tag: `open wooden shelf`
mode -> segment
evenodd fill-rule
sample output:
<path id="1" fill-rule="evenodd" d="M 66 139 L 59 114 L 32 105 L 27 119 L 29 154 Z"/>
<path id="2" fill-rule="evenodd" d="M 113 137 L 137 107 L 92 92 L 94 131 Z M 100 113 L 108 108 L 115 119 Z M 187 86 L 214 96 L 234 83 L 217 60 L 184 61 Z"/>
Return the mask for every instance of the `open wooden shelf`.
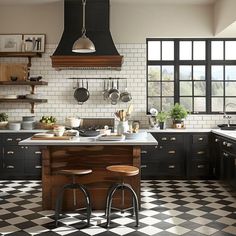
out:
<path id="1" fill-rule="evenodd" d="M 28 59 L 28 67 L 32 66 L 31 65 L 31 58 L 34 57 L 41 57 L 42 55 L 41 53 L 37 52 L 0 52 L 0 57 L 27 57 Z"/>
<path id="2" fill-rule="evenodd" d="M 47 103 L 47 99 L 9 99 L 1 98 L 0 100 L 0 104 L 1 102 L 8 103 L 30 103 L 31 105 L 31 113 L 34 113 L 35 103 L 39 104 L 40 103 Z"/>
<path id="3" fill-rule="evenodd" d="M 44 81 L 31 81 L 20 80 L 16 81 L 0 81 L 0 85 L 28 85 L 32 86 L 39 85 L 48 85 L 48 82 Z"/>

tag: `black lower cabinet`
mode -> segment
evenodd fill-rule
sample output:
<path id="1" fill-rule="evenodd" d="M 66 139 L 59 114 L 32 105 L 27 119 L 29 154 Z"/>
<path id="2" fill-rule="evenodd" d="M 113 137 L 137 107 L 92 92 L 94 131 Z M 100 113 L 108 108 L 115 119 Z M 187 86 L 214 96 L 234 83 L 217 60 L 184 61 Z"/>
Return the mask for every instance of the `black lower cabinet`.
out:
<path id="1" fill-rule="evenodd" d="M 41 179 L 41 152 L 39 146 L 22 146 L 18 145 L 18 142 L 33 135 L 30 133 L 6 133 L 0 135 L 1 143 L 2 144 L 0 148 L 1 149 L 0 174 L 0 179 Z"/>
<path id="2" fill-rule="evenodd" d="M 151 133 L 158 142 L 158 145 L 154 146 L 142 146 L 142 164 L 141 175 L 142 179 L 191 179 L 210 178 L 212 170 L 210 162 L 209 133 L 179 133 Z"/>

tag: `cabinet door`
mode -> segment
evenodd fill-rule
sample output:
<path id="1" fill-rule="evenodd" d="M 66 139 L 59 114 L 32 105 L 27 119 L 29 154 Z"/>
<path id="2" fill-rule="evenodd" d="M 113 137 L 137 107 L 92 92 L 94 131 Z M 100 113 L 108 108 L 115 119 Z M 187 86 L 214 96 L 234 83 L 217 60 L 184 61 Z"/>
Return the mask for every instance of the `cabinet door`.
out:
<path id="1" fill-rule="evenodd" d="M 26 146 L 23 148 L 24 158 L 24 174 L 27 176 L 39 177 L 39 179 L 41 175 L 42 163 L 42 154 L 40 148 L 36 146 Z"/>
<path id="2" fill-rule="evenodd" d="M 221 179 L 229 183 L 230 184 L 234 183 L 235 179 L 235 163 L 236 157 L 224 151 L 222 152 L 221 167 Z"/>

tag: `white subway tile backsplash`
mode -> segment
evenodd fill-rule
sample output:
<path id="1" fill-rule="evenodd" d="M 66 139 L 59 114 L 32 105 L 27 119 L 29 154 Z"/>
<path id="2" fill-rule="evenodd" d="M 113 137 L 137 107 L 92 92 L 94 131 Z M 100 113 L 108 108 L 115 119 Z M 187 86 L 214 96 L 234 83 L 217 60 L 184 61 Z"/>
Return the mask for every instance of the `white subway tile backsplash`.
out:
<path id="1" fill-rule="evenodd" d="M 54 44 L 46 45 L 46 51 L 41 58 L 32 58 L 31 76 L 36 76 L 41 75 L 44 80 L 48 82 L 48 86 L 36 86 L 36 92 L 41 94 L 42 97 L 48 99 L 48 103 L 36 105 L 35 110 L 36 119 L 40 119 L 41 115 L 52 115 L 57 117 L 59 123 L 65 123 L 65 117 L 71 116 L 90 117 L 113 117 L 114 112 L 119 109 L 127 109 L 130 103 L 135 107 L 132 116 L 132 120 L 140 120 L 143 127 L 149 127 L 148 118 L 146 115 L 146 43 L 142 44 L 116 44 L 117 48 L 120 54 L 124 56 L 124 62 L 121 71 L 111 70 L 81 70 L 77 69 L 69 70 L 63 70 L 59 71 L 52 68 L 50 56 L 52 55 L 56 47 Z M 116 106 L 112 105 L 107 101 L 104 102 L 102 92 L 104 88 L 103 80 L 96 78 L 109 78 L 107 77 L 120 78 L 127 78 L 127 89 L 132 93 L 133 100 L 128 103 L 123 103 L 119 102 Z M 227 122 L 223 119 L 223 115 L 191 115 L 187 117 L 185 124 L 187 128 L 215 128 L 217 124 Z M 30 104 L 0 103 L 0 112 L 7 112 L 10 120 L 21 120 L 21 116 L 31 115 L 30 110 Z M 74 98 L 74 89 L 77 85 L 77 81 L 70 79 L 71 77 L 86 78 L 95 78 L 89 81 L 89 86 L 90 96 L 89 100 L 82 105 L 79 105 Z M 15 94 L 22 95 L 30 93 L 30 86 L 0 86 L 0 95 L 9 94 Z M 12 62 L 27 63 L 27 59 L 23 58 L 0 58 L 0 62 Z M 126 88 L 125 80 L 120 80 L 119 86 L 122 91 Z M 236 116 L 232 116 L 232 123 L 236 123 Z M 171 126 L 171 120 L 167 123 Z"/>

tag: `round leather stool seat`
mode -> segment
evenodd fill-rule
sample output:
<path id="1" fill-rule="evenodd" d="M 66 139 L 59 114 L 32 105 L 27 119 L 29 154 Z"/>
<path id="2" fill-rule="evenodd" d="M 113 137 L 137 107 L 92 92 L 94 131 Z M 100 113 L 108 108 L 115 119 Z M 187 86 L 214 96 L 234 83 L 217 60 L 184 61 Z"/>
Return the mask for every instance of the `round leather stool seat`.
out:
<path id="1" fill-rule="evenodd" d="M 124 165 L 114 165 L 106 167 L 106 169 L 112 172 L 114 172 L 118 173 L 122 176 L 134 176 L 138 174 L 139 174 L 139 170 L 138 168 L 134 166 Z"/>
<path id="2" fill-rule="evenodd" d="M 57 174 L 72 175 L 83 175 L 87 174 L 92 173 L 92 170 L 90 169 L 63 169 L 65 170 L 60 170 L 56 172 Z"/>

